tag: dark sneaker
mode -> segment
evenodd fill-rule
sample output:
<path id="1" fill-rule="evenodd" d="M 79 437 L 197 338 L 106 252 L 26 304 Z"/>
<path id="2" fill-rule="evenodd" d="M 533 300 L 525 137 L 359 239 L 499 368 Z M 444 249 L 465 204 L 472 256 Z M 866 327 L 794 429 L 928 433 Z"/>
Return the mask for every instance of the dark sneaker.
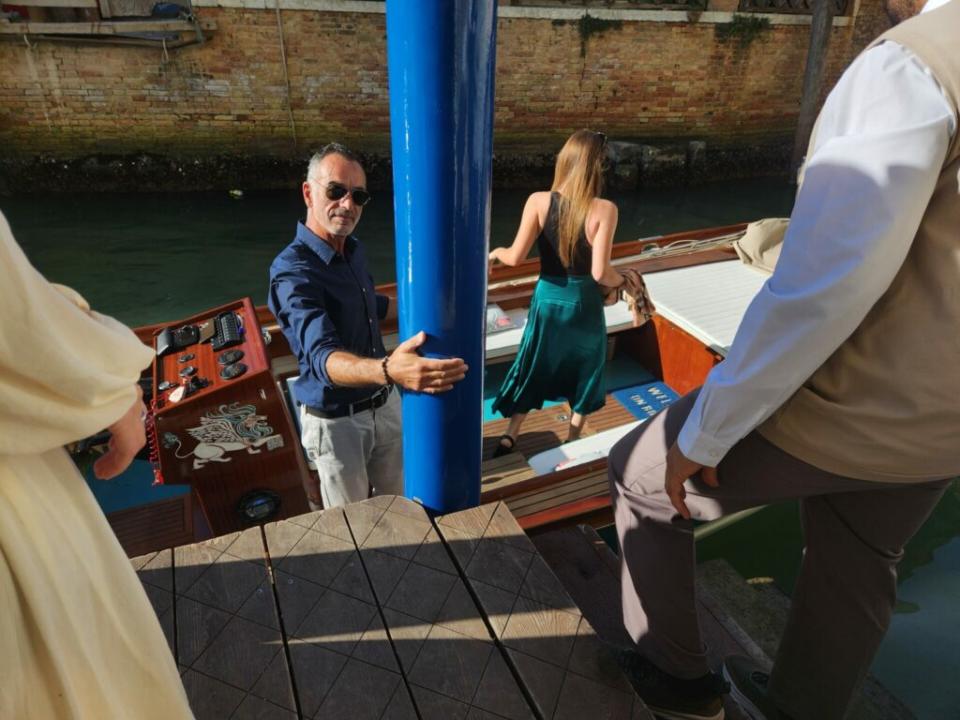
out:
<path id="1" fill-rule="evenodd" d="M 637 693 L 643 700 L 652 713 L 663 720 L 724 720 L 722 697 L 729 689 L 726 682 L 717 674 L 710 673 L 695 679 L 682 679 L 666 673 L 635 651 L 620 649 L 615 652 L 618 662 Z"/>
<path id="2" fill-rule="evenodd" d="M 723 667 L 723 675 L 729 683 L 732 697 L 752 720 L 791 720 L 788 716 L 778 709 L 768 695 L 769 674 L 756 661 L 744 656 L 731 656 L 725 659 Z"/>

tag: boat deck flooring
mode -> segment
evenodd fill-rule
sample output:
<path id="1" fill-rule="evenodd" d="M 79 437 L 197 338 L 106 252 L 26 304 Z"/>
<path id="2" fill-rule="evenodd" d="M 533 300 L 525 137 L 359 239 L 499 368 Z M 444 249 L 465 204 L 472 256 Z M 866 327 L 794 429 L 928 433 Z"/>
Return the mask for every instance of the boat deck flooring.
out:
<path id="1" fill-rule="evenodd" d="M 345 718 L 353 720 L 515 720 L 589 717 L 593 720 L 648 720 L 652 718 L 599 642 L 593 628 L 502 502 L 430 519 L 418 504 L 388 495 L 345 507 L 312 513 L 199 543 L 134 558 L 133 564 L 161 621 L 198 720 Z"/>
<path id="2" fill-rule="evenodd" d="M 557 447 L 566 440 L 571 411 L 567 402 L 529 412 L 516 442 L 515 451 L 528 458 L 550 448 Z M 504 418 L 483 423 L 482 458 L 491 458 L 500 436 L 506 432 L 510 419 Z M 586 426 L 582 431 L 584 435 L 595 434 L 595 430 Z"/>
<path id="3" fill-rule="evenodd" d="M 569 420 L 572 413 L 569 403 L 565 403 L 531 411 L 521 428 L 521 432 L 516 442 L 515 451 L 528 458 L 541 452 L 560 445 L 566 440 Z M 581 436 L 586 437 L 636 420 L 638 419 L 608 392 L 603 408 L 587 416 Z M 510 419 L 504 418 L 483 423 L 483 458 L 490 458 L 500 437 L 506 430 Z"/>
<path id="4" fill-rule="evenodd" d="M 548 484 L 538 482 L 526 459 L 538 453 L 559 446 L 565 439 L 571 410 L 567 403 L 531 412 L 522 427 L 514 452 L 498 458 L 491 457 L 499 437 L 507 429 L 508 419 L 486 422 L 483 427 L 483 461 L 481 469 L 481 493 L 485 501 L 502 499 L 523 527 L 531 527 L 543 522 L 554 522 L 566 518 L 564 508 L 574 508 L 574 514 L 600 510 L 608 505 L 608 485 L 605 465 L 599 468 L 585 467 L 575 476 L 554 479 Z M 634 422 L 637 418 L 609 393 L 604 408 L 587 416 L 581 437 L 591 436 L 609 429 Z"/>

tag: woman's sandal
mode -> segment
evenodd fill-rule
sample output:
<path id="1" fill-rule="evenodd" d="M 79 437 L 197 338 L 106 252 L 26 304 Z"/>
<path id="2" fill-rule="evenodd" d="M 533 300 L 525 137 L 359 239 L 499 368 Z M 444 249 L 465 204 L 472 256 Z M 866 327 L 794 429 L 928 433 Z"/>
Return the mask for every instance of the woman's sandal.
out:
<path id="1" fill-rule="evenodd" d="M 497 445 L 493 453 L 492 457 L 497 458 L 513 452 L 516 444 L 516 440 L 508 434 L 503 434 L 498 440 Z"/>

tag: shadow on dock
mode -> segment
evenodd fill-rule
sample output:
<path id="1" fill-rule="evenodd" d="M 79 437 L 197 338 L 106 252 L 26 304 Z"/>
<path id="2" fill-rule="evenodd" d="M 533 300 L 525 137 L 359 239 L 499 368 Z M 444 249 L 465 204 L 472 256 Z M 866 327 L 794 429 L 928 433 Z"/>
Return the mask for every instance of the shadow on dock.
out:
<path id="1" fill-rule="evenodd" d="M 502 502 L 430 520 L 420 506 L 402 498 L 381 497 L 351 506 L 320 512 L 137 558 L 132 561 L 161 620 L 198 719 L 296 718 L 409 719 L 583 718 L 628 720 L 652 718 L 601 644 L 590 624 Z"/>
<path id="2" fill-rule="evenodd" d="M 580 526 L 528 538 L 502 501 L 430 520 L 420 506 L 403 498 L 383 496 L 350 506 L 304 515 L 195 544 L 141 556 L 131 560 L 160 619 L 198 720 L 293 720 L 297 718 L 348 718 L 352 720 L 574 720 L 649 720 L 653 718 L 620 671 L 604 644 L 628 644 L 620 619 L 620 587 L 616 557 L 590 527 Z M 698 579 L 700 624 L 715 667 L 726 654 L 748 654 L 766 664 L 774 651 L 786 599 L 762 595 L 775 590 L 749 586 L 722 560 L 702 565 Z M 872 680 L 850 718 L 902 719 L 913 716 Z M 728 698 L 727 718 L 744 720 L 747 716 Z M 727 608 L 735 608 L 747 623 L 736 621 Z"/>

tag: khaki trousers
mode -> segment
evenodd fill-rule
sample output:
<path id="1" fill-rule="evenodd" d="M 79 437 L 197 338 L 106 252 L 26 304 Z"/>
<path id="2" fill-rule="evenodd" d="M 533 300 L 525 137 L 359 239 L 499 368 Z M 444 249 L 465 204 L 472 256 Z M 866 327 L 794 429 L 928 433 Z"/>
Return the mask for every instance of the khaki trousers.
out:
<path id="1" fill-rule="evenodd" d="M 841 718 L 865 674 L 889 624 L 896 595 L 896 569 L 905 545 L 927 518 L 950 483 L 949 479 L 910 484 L 889 484 L 856 480 L 826 473 L 782 451 L 754 432 L 733 447 L 718 467 L 719 488 L 712 488 L 696 479 L 686 481 L 686 502 L 695 520 L 712 520 L 749 507 L 796 499 L 800 501 L 805 548 L 787 625 L 771 673 L 770 694 L 781 709 L 796 720 L 828 720 Z M 677 515 L 664 491 L 665 457 L 689 413 L 698 391 L 692 392 L 616 443 L 609 456 L 609 477 L 621 554 L 624 625 L 640 652 L 666 672 L 688 679 L 709 671 L 696 612 L 694 524 Z"/>
<path id="2" fill-rule="evenodd" d="M 403 467 L 400 393 L 394 389 L 385 404 L 379 408 L 333 419 L 318 418 L 306 412 L 304 406 L 300 408 L 301 440 L 309 458 L 316 466 L 319 475 L 322 500 L 325 509 L 368 499 L 372 495 L 403 494 Z"/>

